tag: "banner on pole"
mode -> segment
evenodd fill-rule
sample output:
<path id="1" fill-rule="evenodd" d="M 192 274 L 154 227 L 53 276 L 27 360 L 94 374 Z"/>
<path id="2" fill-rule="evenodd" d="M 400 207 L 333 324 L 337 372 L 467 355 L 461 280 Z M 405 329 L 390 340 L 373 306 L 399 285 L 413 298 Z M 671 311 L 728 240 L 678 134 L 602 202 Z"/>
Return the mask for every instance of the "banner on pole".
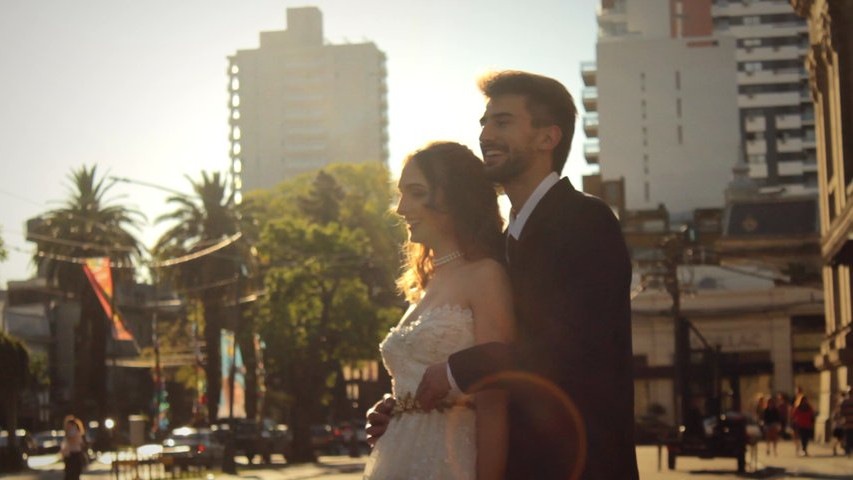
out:
<path id="1" fill-rule="evenodd" d="M 118 312 L 113 309 L 113 282 L 110 265 L 110 261 L 108 257 L 100 257 L 96 258 L 87 258 L 83 267 L 85 273 L 100 301 L 106 315 L 110 320 L 113 339 L 119 340 L 134 341 L 134 337 L 126 327 Z"/>
<path id="2" fill-rule="evenodd" d="M 223 329 L 221 333 L 221 364 L 222 386 L 218 411 L 218 418 L 246 418 L 245 399 L 245 368 L 239 347 L 236 343 L 235 335 L 233 331 Z M 231 383 L 230 379 L 233 371 L 233 410 L 230 405 L 232 397 L 230 393 Z"/>

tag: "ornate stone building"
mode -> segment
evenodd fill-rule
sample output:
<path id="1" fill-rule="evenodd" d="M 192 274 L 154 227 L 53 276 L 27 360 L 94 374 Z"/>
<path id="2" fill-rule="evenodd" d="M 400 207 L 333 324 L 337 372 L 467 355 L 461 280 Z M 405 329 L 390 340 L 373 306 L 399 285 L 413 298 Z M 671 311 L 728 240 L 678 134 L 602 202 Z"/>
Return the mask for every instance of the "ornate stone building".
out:
<path id="1" fill-rule="evenodd" d="M 816 121 L 817 156 L 820 197 L 821 249 L 825 298 L 826 334 L 814 363 L 821 372 L 821 390 L 816 438 L 826 440 L 829 434 L 829 414 L 837 399 L 837 393 L 853 386 L 853 70 L 853 0 L 790 0 L 798 15 L 808 20 L 810 48 L 806 61 Z"/>

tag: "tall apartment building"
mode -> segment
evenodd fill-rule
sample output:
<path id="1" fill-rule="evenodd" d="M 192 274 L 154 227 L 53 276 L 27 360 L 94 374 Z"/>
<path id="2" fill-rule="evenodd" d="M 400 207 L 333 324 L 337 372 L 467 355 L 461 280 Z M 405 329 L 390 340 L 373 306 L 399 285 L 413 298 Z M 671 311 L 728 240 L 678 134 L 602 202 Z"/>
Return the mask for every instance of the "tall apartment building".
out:
<path id="1" fill-rule="evenodd" d="M 584 151 L 588 163 L 599 163 L 601 176 L 606 179 L 623 178 L 625 206 L 630 210 L 653 209 L 662 203 L 672 213 L 687 213 L 698 208 L 723 206 L 723 189 L 731 176 L 731 168 L 738 158 L 740 139 L 738 128 L 737 91 L 734 58 L 736 41 L 732 38 L 714 36 L 710 14 L 702 16 L 693 13 L 697 6 L 710 13 L 710 0 L 695 0 L 683 3 L 666 0 L 603 0 L 598 13 L 599 37 L 597 44 L 597 62 L 582 65 L 582 75 L 586 86 L 581 96 L 586 113 L 582 122 L 588 139 Z"/>
<path id="2" fill-rule="evenodd" d="M 598 163 L 603 178 L 624 178 L 626 206 L 630 209 L 646 209 L 663 202 L 673 212 L 723 204 L 722 192 L 730 178 L 730 168 L 740 161 L 747 163 L 750 176 L 763 191 L 784 190 L 788 194 L 816 193 L 817 178 L 813 109 L 808 92 L 804 60 L 807 49 L 807 30 L 804 20 L 798 18 L 787 0 L 602 0 L 598 13 L 599 31 L 596 62 L 582 65 L 582 75 L 587 87 L 582 96 L 587 112 L 583 123 L 588 139 L 584 152 L 589 163 Z"/>
<path id="3" fill-rule="evenodd" d="M 814 120 L 814 109 L 812 105 L 805 62 L 809 44 L 807 23 L 796 14 L 789 0 L 714 0 L 711 10 L 715 32 L 720 35 L 730 35 L 737 40 L 736 62 L 737 68 L 739 122 L 744 142 L 744 151 L 751 177 L 763 187 L 783 187 L 787 193 L 817 193 L 817 168 Z"/>
<path id="4" fill-rule="evenodd" d="M 272 187 L 286 178 L 336 162 L 387 162 L 387 98 L 385 55 L 374 43 L 329 44 L 324 41 L 321 11 L 315 7 L 287 8 L 287 30 L 260 33 L 260 48 L 238 51 L 229 58 L 230 130 L 232 170 L 235 190 L 241 195 L 243 191 Z"/>

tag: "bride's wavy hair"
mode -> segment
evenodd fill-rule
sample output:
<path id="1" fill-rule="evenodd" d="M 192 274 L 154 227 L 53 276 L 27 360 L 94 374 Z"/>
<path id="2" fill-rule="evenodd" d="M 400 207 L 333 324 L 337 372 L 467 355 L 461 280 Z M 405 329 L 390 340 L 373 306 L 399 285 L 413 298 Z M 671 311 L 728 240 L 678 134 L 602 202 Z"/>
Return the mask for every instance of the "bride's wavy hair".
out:
<path id="1" fill-rule="evenodd" d="M 485 176 L 483 164 L 470 149 L 458 143 L 442 141 L 431 143 L 409 155 L 404 162 L 404 167 L 413 161 L 431 187 L 427 207 L 436 211 L 449 214 L 453 230 L 464 258 L 471 261 L 489 256 L 500 261 L 503 221 L 499 212 L 495 187 Z M 398 288 L 410 302 L 417 301 L 433 276 L 435 269 L 433 262 L 434 252 L 423 245 L 409 240 L 402 246 L 406 259 L 403 267 L 404 271 L 397 281 Z"/>

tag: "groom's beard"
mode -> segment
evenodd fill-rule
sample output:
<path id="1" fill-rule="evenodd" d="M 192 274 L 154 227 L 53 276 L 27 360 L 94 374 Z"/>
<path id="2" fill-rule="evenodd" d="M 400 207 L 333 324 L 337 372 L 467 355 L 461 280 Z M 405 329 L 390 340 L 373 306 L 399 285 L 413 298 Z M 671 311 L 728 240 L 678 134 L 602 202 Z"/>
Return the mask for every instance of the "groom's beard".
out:
<path id="1" fill-rule="evenodd" d="M 484 172 L 486 178 L 495 183 L 504 183 L 517 177 L 529 167 L 530 163 L 530 153 L 526 150 L 521 150 L 506 149 L 506 159 L 503 163 L 496 165 L 485 165 Z"/>

